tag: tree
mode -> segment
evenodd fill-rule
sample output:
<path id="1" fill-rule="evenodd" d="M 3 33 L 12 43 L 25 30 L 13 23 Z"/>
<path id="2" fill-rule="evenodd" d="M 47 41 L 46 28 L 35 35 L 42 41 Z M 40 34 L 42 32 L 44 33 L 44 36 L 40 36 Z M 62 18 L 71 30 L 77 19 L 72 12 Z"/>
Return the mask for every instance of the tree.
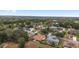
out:
<path id="1" fill-rule="evenodd" d="M 27 32 L 24 32 L 23 38 L 24 36 L 25 40 L 25 41 L 29 41 L 28 40 L 29 37 Z"/>
<path id="2" fill-rule="evenodd" d="M 6 39 L 8 38 L 6 33 L 5 32 L 1 32 L 3 33 L 0 33 L 0 44 L 8 40 Z"/>
<path id="3" fill-rule="evenodd" d="M 79 33 L 76 33 L 77 40 L 79 41 Z"/>
<path id="4" fill-rule="evenodd" d="M 61 32 L 58 32 L 54 34 L 59 37 L 64 37 L 66 33 L 65 32 L 59 33 Z"/>
<path id="5" fill-rule="evenodd" d="M 21 30 L 17 30 L 12 33 L 14 33 L 13 36 L 15 42 L 18 42 L 18 40 L 21 36 L 22 37 L 26 40 L 24 41 L 28 41 L 29 36 L 28 38 L 28 33 Z"/>
<path id="6" fill-rule="evenodd" d="M 74 23 L 73 25 L 72 23 L 72 28 L 79 29 L 79 23 Z"/>
<path id="7" fill-rule="evenodd" d="M 5 30 L 5 34 L 6 33 L 8 38 L 7 41 L 14 41 L 13 38 L 13 33 L 12 29 L 9 28 Z"/>
<path id="8" fill-rule="evenodd" d="M 21 39 L 20 37 L 18 41 L 19 43 L 19 48 L 24 48 L 25 44 L 25 38 L 21 37 Z"/>
<path id="9" fill-rule="evenodd" d="M 48 30 L 47 29 L 43 29 L 42 31 L 41 29 L 41 33 L 45 35 L 48 34 Z"/>

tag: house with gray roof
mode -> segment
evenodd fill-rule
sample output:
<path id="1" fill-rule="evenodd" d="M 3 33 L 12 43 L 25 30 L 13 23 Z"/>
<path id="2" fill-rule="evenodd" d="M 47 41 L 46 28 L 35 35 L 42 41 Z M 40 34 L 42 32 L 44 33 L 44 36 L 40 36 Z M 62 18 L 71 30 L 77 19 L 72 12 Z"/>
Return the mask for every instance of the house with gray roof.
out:
<path id="1" fill-rule="evenodd" d="M 50 32 L 47 36 L 47 40 L 48 44 L 52 44 L 51 45 L 53 44 L 58 45 L 59 41 L 59 39 L 55 36 L 53 36 Z"/>

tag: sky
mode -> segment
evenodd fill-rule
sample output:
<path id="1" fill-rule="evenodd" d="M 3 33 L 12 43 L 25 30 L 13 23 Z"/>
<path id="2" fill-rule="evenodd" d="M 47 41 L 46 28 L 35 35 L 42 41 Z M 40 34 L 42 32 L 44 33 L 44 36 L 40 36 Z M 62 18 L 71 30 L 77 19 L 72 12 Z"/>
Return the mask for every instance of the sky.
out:
<path id="1" fill-rule="evenodd" d="M 64 16 L 67 17 L 65 16 L 70 17 L 79 17 L 79 10 L 0 10 L 0 16 L 6 15 L 13 16 Z"/>

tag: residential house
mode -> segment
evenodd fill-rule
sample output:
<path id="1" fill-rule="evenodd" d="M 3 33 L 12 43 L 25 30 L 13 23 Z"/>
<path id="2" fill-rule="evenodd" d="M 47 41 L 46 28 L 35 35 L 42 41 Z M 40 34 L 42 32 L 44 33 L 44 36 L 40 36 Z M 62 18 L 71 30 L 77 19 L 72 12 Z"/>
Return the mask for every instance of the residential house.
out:
<path id="1" fill-rule="evenodd" d="M 67 40 L 77 41 L 77 37 L 74 35 L 68 34 L 66 37 Z"/>
<path id="2" fill-rule="evenodd" d="M 33 36 L 33 39 L 36 41 L 42 41 L 46 39 L 46 36 L 41 34 L 37 34 Z"/>
<path id="3" fill-rule="evenodd" d="M 53 42 L 56 46 L 57 44 L 58 46 L 59 40 L 56 36 L 53 36 L 50 32 L 47 36 L 47 41 L 49 44 L 53 44 Z"/>
<path id="4" fill-rule="evenodd" d="M 38 25 L 37 24 L 36 29 L 40 30 L 46 28 L 42 25 Z"/>
<path id="5" fill-rule="evenodd" d="M 61 27 L 51 26 L 50 29 L 52 29 L 52 30 L 57 32 L 61 32 L 65 31 L 65 28 Z"/>
<path id="6" fill-rule="evenodd" d="M 65 37 L 64 40 L 64 47 L 71 47 L 69 48 L 74 47 L 78 47 L 79 45 L 79 40 L 78 42 L 76 36 L 72 35 L 67 35 L 66 39 Z"/>

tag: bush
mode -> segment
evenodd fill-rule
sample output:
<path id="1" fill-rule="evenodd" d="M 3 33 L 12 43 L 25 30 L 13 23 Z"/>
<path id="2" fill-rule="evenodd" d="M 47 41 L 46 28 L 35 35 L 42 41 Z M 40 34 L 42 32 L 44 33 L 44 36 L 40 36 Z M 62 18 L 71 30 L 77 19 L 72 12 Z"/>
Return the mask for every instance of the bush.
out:
<path id="1" fill-rule="evenodd" d="M 39 42 L 42 44 L 48 45 L 47 40 L 44 40 Z"/>
<path id="2" fill-rule="evenodd" d="M 19 38 L 18 43 L 19 41 L 19 48 L 24 48 L 25 44 L 25 40 L 22 36 L 22 38 Z"/>
<path id="3" fill-rule="evenodd" d="M 18 42 L 18 40 L 21 36 L 22 37 L 26 40 L 24 41 L 28 41 L 28 33 L 20 30 L 16 30 L 18 31 L 14 31 L 14 35 L 13 36 L 15 41 Z"/>
<path id="4" fill-rule="evenodd" d="M 48 29 L 45 29 L 41 30 L 41 33 L 45 35 L 48 34 Z"/>
<path id="5" fill-rule="evenodd" d="M 79 33 L 77 33 L 76 35 L 78 42 L 79 40 Z"/>
<path id="6" fill-rule="evenodd" d="M 59 32 L 54 34 L 59 37 L 64 37 L 65 36 L 65 32 L 59 33 Z"/>
<path id="7" fill-rule="evenodd" d="M 27 32 L 24 32 L 23 38 L 24 36 L 25 40 L 25 41 L 29 41 L 28 40 L 29 37 Z"/>
<path id="8" fill-rule="evenodd" d="M 0 44 L 8 40 L 6 39 L 8 38 L 6 33 L 5 32 L 1 32 L 3 33 L 0 33 Z"/>

